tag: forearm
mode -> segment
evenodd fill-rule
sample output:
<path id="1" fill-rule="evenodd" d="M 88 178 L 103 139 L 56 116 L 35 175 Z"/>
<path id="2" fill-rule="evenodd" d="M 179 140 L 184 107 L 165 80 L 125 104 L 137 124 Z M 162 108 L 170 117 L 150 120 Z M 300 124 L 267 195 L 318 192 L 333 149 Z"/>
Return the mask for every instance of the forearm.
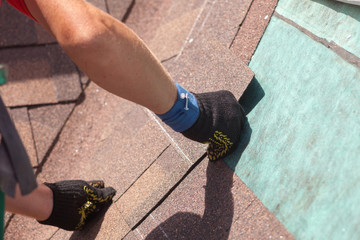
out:
<path id="1" fill-rule="evenodd" d="M 40 221 L 45 220 L 49 217 L 52 211 L 53 207 L 53 194 L 50 188 L 49 188 L 43 184 L 41 184 L 31 193 L 22 197 L 19 186 L 17 186 L 15 198 L 13 198 L 6 196 L 5 201 L 5 209 L 10 212 L 30 217 Z"/>
<path id="2" fill-rule="evenodd" d="M 157 113 L 164 113 L 169 110 L 176 100 L 176 88 L 169 75 L 141 40 L 129 29 L 124 24 L 99 11 L 98 21 L 101 25 L 97 27 L 103 32 L 96 36 L 89 44 L 85 43 L 85 47 L 71 46 L 63 46 L 66 52 L 89 77 L 89 78 L 100 86 L 116 95 L 144 106 Z"/>
<path id="3" fill-rule="evenodd" d="M 39 21 L 46 28 L 54 35 L 60 44 L 72 59 L 89 77 L 93 81 L 105 89 L 117 95 L 134 102 L 142 105 L 157 113 L 163 113 L 170 109 L 176 99 L 176 88 L 169 75 L 159 62 L 148 49 L 142 41 L 126 26 L 106 13 L 81 0 L 74 1 L 64 0 L 56 0 L 52 1 L 44 0 L 27 0 L 26 2 L 31 12 Z"/>

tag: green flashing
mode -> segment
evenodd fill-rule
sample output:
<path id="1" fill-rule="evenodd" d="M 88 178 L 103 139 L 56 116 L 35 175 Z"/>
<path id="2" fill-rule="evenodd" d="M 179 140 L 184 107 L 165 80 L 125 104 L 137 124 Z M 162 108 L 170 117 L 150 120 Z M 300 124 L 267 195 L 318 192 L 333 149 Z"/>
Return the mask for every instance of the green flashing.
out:
<path id="1" fill-rule="evenodd" d="M 0 85 L 2 85 L 6 83 L 7 79 L 7 66 L 5 65 L 0 64 Z"/>
<path id="2" fill-rule="evenodd" d="M 244 152 L 239 151 L 228 158 L 226 162 L 263 203 L 297 239 L 360 239 L 360 170 L 360 93 L 360 70 L 344 60 L 331 50 L 310 38 L 292 26 L 277 18 L 273 17 L 249 65 L 254 72 L 259 85 L 257 93 L 261 95 L 257 104 L 248 115 L 249 126 L 245 138 L 250 141 L 241 143 L 239 149 L 245 149 Z"/>
<path id="3" fill-rule="evenodd" d="M 293 21 L 311 32 L 317 36 L 325 39 L 330 42 L 332 41 L 353 54 L 358 57 L 360 57 L 360 10 L 360 6 L 351 5 L 332 0 L 280 0 L 276 9 L 276 12 Z"/>

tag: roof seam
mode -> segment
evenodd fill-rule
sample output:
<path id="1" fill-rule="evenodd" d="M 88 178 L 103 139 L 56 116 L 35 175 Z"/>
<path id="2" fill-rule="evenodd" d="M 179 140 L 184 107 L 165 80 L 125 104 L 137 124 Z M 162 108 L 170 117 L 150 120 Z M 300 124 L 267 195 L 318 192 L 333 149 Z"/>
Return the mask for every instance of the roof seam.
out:
<path id="1" fill-rule="evenodd" d="M 296 28 L 315 41 L 320 43 L 324 45 L 326 47 L 330 49 L 346 61 L 355 66 L 360 69 L 360 58 L 340 46 L 334 42 L 332 41 L 330 42 L 324 38 L 321 38 L 305 28 L 291 20 L 281 15 L 277 12 L 275 10 L 274 14 L 277 18 Z"/>

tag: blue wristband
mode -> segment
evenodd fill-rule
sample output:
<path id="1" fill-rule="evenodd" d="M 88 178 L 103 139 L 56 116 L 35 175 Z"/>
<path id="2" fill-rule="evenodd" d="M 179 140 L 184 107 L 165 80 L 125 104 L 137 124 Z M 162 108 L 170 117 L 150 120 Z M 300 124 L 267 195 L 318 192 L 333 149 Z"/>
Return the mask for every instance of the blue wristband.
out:
<path id="1" fill-rule="evenodd" d="M 199 116 L 199 107 L 196 99 L 194 95 L 185 89 L 177 83 L 176 84 L 178 95 L 177 99 L 175 103 L 171 109 L 166 113 L 157 115 L 164 123 L 171 127 L 174 131 L 178 132 L 182 132 L 190 128 L 197 120 Z"/>

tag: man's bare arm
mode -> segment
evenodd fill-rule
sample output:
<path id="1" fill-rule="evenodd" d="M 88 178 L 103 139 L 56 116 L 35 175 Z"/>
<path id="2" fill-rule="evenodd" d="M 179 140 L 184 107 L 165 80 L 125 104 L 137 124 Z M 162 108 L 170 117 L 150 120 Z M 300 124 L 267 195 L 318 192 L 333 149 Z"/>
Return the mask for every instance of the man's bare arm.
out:
<path id="1" fill-rule="evenodd" d="M 170 76 L 151 52 L 132 30 L 122 23 L 108 14 L 100 10 L 83 0 L 25 0 L 26 5 L 32 14 L 44 28 L 54 35 L 59 43 L 70 57 L 90 79 L 105 89 L 121 97 L 144 106 L 156 113 L 161 114 L 167 112 L 173 105 L 177 97 L 176 87 Z"/>
<path id="2" fill-rule="evenodd" d="M 175 85 L 168 73 L 141 40 L 127 27 L 119 21 L 83 0 L 25 0 L 30 11 L 39 22 L 54 35 L 62 47 L 72 59 L 95 83 L 116 95 L 144 106 L 156 113 L 162 121 L 176 131 L 181 132 L 184 136 L 197 142 L 210 143 L 207 151 L 210 160 L 218 160 L 230 154 L 235 148 L 240 139 L 240 133 L 245 121 L 245 114 L 238 102 L 231 92 L 222 91 L 199 94 L 193 94 L 179 85 Z"/>
<path id="3" fill-rule="evenodd" d="M 6 205 L 6 211 L 34 218 L 41 221 L 49 218 L 53 208 L 53 194 L 51 190 L 43 184 L 41 184 L 31 193 L 25 196 L 22 196 L 20 190 L 19 186 L 16 187 L 16 193 L 15 198 L 10 198 L 12 197 L 7 196 L 5 201 Z"/>

